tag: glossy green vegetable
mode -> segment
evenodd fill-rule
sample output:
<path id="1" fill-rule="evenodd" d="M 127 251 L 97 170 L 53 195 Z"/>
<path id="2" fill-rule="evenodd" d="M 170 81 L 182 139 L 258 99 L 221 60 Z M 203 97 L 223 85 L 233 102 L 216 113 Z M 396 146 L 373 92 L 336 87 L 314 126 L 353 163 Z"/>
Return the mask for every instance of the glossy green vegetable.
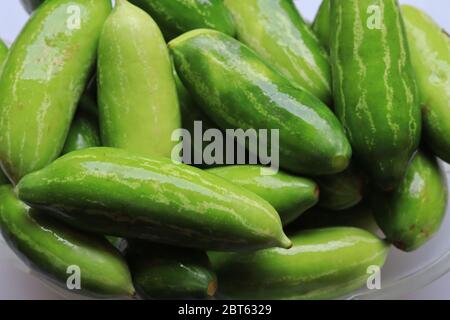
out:
<path id="1" fill-rule="evenodd" d="M 428 241 L 439 229 L 441 225 L 446 211 L 447 203 L 447 183 L 446 176 L 440 167 L 435 157 L 424 152 L 420 151 L 413 160 L 407 171 L 406 177 L 396 190 L 390 193 L 375 193 L 373 197 L 373 209 L 377 222 L 389 241 L 401 250 L 410 251 L 417 249 Z"/>
<path id="2" fill-rule="evenodd" d="M 68 135 L 66 141 L 62 154 L 64 154 L 73 151 L 87 148 L 100 146 L 101 144 L 99 136 L 98 127 L 96 120 L 87 114 L 83 112 L 79 111 L 75 117 L 73 121 Z"/>
<path id="3" fill-rule="evenodd" d="M 318 12 L 313 23 L 312 28 L 319 40 L 321 44 L 324 48 L 329 49 L 330 27 L 331 22 L 330 21 L 330 16 L 331 4 L 330 0 L 323 0 Z"/>
<path id="4" fill-rule="evenodd" d="M 347 167 L 351 154 L 351 149 L 339 122 L 328 107 L 312 95 L 291 85 L 289 81 L 274 71 L 247 47 L 231 37 L 213 30 L 195 30 L 178 37 L 169 44 L 178 74 L 198 104 L 209 117 L 223 129 L 236 128 L 244 130 L 252 129 L 279 130 L 280 166 L 298 173 L 313 175 L 330 174 L 342 171 Z"/>
<path id="5" fill-rule="evenodd" d="M 316 178 L 316 180 L 319 186 L 320 194 L 319 206 L 332 210 L 342 210 L 350 208 L 358 204 L 362 200 L 366 183 L 364 175 L 354 165 L 350 165 L 344 172 L 333 175 Z"/>
<path id="6" fill-rule="evenodd" d="M 166 39 L 170 40 L 181 34 L 191 30 L 202 28 L 214 29 L 227 34 L 231 36 L 235 36 L 235 28 L 231 16 L 223 4 L 223 0 L 172 0 L 168 1 L 154 0 L 130 0 L 130 2 L 138 6 L 150 14 L 161 29 Z"/>
<path id="7" fill-rule="evenodd" d="M 333 70 L 335 109 L 348 134 L 356 158 L 375 184 L 385 190 L 391 190 L 399 184 L 403 177 L 411 157 L 417 148 L 421 134 L 421 118 L 417 90 L 402 18 L 396 0 L 337 0 L 331 2 L 331 29 L 335 30 L 331 39 L 331 58 Z"/>
<path id="8" fill-rule="evenodd" d="M 261 175 L 262 166 L 241 165 L 243 166 L 227 166 L 210 169 L 208 171 L 248 190 L 253 192 L 268 202 L 277 210 L 284 226 L 296 219 L 304 212 L 316 204 L 319 198 L 319 190 L 317 184 L 312 180 L 291 175 L 280 171 L 273 175 Z"/>
<path id="9" fill-rule="evenodd" d="M 293 234 L 297 233 L 301 230 L 313 229 L 329 227 L 354 227 L 363 229 L 371 232 L 376 233 L 379 229 L 373 215 L 373 212 L 370 205 L 365 202 L 363 202 L 358 205 L 346 210 L 336 211 L 326 209 L 316 206 L 307 211 L 298 219 L 288 226 L 286 230 L 287 234 Z"/>
<path id="10" fill-rule="evenodd" d="M 450 37 L 430 17 L 420 10 L 410 6 L 402 6 L 402 13 L 405 21 L 411 53 L 412 61 L 415 71 L 421 97 L 423 120 L 425 136 L 424 141 L 435 154 L 447 162 L 450 162 Z"/>
<path id="11" fill-rule="evenodd" d="M 9 177 L 16 182 L 24 175 L 44 167 L 56 158 L 61 153 L 76 106 L 86 84 L 92 66 L 96 57 L 97 43 L 102 25 L 111 9 L 110 0 L 49 0 L 31 17 L 12 47 L 0 79 L 0 152 L 1 165 Z M 74 13 L 75 5 L 78 9 Z"/>
<path id="12" fill-rule="evenodd" d="M 54 220 L 45 213 L 32 209 L 17 199 L 11 186 L 0 186 L 0 225 L 4 238 L 23 260 L 46 276 L 52 281 L 64 288 L 68 289 L 67 284 L 72 284 L 69 277 L 76 274 L 72 271 L 76 265 L 79 269 L 81 291 L 75 290 L 76 293 L 87 293 L 95 296 L 112 297 L 122 297 L 135 295 L 129 270 L 126 263 L 117 250 L 108 243 L 105 239 L 74 230 Z"/>
<path id="13" fill-rule="evenodd" d="M 85 230 L 115 236 L 145 239 L 164 243 L 205 249 L 228 250 L 255 249 L 276 246 L 287 247 L 291 245 L 290 241 L 283 233 L 279 216 L 270 204 L 249 191 L 234 185 L 221 178 L 190 166 L 175 163 L 165 158 L 145 158 L 121 149 L 107 148 L 91 148 L 69 153 L 41 170 L 24 177 L 17 186 L 18 195 L 24 201 L 32 205 L 50 209 L 56 217 Z"/>
<path id="14" fill-rule="evenodd" d="M 162 35 L 158 27 L 149 15 L 142 10 L 124 0 L 118 0 L 115 8 L 105 24 L 100 38 L 98 64 L 98 93 L 100 128 L 103 145 L 108 146 L 122 148 L 145 155 L 156 155 L 170 157 L 175 143 L 171 139 L 172 134 L 181 124 L 178 100 L 169 54 Z"/>
<path id="15" fill-rule="evenodd" d="M 212 270 L 209 260 L 206 253 L 192 249 L 181 248 L 140 242 L 138 241 L 131 241 L 126 251 L 126 257 L 132 273 L 135 287 L 140 296 L 147 299 L 203 299 L 211 297 L 215 294 L 217 287 L 217 279 L 215 274 Z"/>
<path id="16" fill-rule="evenodd" d="M 20 0 L 21 3 L 25 10 L 29 13 L 31 13 L 39 7 L 45 0 Z"/>
<path id="17" fill-rule="evenodd" d="M 244 0 L 225 0 L 224 3 L 233 15 L 237 31 L 237 39 L 244 43 L 254 50 L 266 61 L 289 80 L 322 100 L 326 104 L 331 104 L 331 78 L 330 67 L 327 54 L 320 44 L 317 38 L 298 12 L 292 0 Z"/>
<path id="18" fill-rule="evenodd" d="M 329 228 L 303 231 L 292 237 L 293 245 L 292 249 L 269 249 L 247 253 L 211 253 L 210 257 L 219 280 L 219 293 L 225 297 L 236 299 L 322 299 L 337 298 L 363 286 L 370 275 L 367 271 L 368 266 L 380 266 L 384 264 L 388 249 L 388 245 L 369 232 L 355 228 L 344 227 L 340 228 Z"/>

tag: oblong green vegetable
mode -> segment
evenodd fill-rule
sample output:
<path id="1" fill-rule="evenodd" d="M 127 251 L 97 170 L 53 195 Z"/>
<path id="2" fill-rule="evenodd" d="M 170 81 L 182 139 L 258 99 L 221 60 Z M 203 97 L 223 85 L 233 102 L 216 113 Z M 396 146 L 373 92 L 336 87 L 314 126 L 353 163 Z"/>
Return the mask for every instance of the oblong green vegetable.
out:
<path id="1" fill-rule="evenodd" d="M 29 13 L 31 13 L 39 7 L 45 0 L 20 0 L 21 3 L 25 10 Z"/>
<path id="2" fill-rule="evenodd" d="M 217 288 L 217 278 L 211 267 L 208 257 L 205 252 L 190 249 L 146 243 L 138 241 L 131 241 L 128 246 L 126 252 L 126 257 L 129 264 L 133 277 L 134 286 L 141 297 L 148 299 L 204 299 L 212 297 L 215 293 Z"/>
<path id="3" fill-rule="evenodd" d="M 158 26 L 147 13 L 124 0 L 119 0 L 114 10 L 105 23 L 99 42 L 98 73 L 98 94 L 100 127 L 102 143 L 106 146 L 122 148 L 145 155 L 157 155 L 170 157 L 172 150 L 176 143 L 171 140 L 172 133 L 181 126 L 179 106 L 168 50 Z"/>
<path id="4" fill-rule="evenodd" d="M 227 166 L 215 168 L 207 170 L 209 172 L 219 176 L 256 194 L 271 204 L 278 212 L 284 226 L 296 219 L 304 212 L 316 204 L 319 199 L 319 189 L 316 183 L 312 180 L 291 175 L 280 171 L 273 175 L 261 175 L 262 166 L 244 165 L 239 166 Z"/>
<path id="5" fill-rule="evenodd" d="M 417 153 L 407 171 L 406 177 L 395 191 L 390 193 L 374 193 L 372 199 L 373 203 L 372 207 L 377 222 L 389 241 L 390 241 L 398 248 L 405 251 L 412 251 L 417 249 L 428 241 L 439 229 L 445 216 L 447 205 L 447 181 L 446 176 L 440 167 L 435 157 L 421 151 Z"/>
<path id="6" fill-rule="evenodd" d="M 358 204 L 362 200 L 366 183 L 364 175 L 355 166 L 351 164 L 346 170 L 341 173 L 317 178 L 316 180 L 319 186 L 320 192 L 319 206 L 332 210 L 342 210 L 350 208 Z"/>
<path id="7" fill-rule="evenodd" d="M 330 42 L 329 40 L 330 36 L 330 16 L 331 4 L 330 0 L 323 0 L 320 6 L 317 14 L 313 23 L 312 28 L 319 40 L 322 46 L 328 50 Z"/>
<path id="8" fill-rule="evenodd" d="M 97 121 L 89 115 L 81 111 L 79 111 L 76 115 L 73 121 L 68 135 L 63 150 L 62 154 L 64 154 L 77 150 L 93 147 L 97 147 L 101 145 L 98 128 Z"/>
<path id="9" fill-rule="evenodd" d="M 214 253 L 210 254 L 211 261 L 219 279 L 219 293 L 225 297 L 236 299 L 324 299 L 337 298 L 363 286 L 370 275 L 367 270 L 369 266 L 377 266 L 381 267 L 384 263 L 388 250 L 388 245 L 369 232 L 355 228 L 343 227 L 341 228 L 328 228 L 304 231 L 292 237 L 293 246 L 290 250 L 280 249 L 269 249 L 246 253 Z"/>
<path id="10" fill-rule="evenodd" d="M 230 14 L 226 9 L 222 0 L 172 0 L 168 1 L 154 0 L 130 0 L 130 2 L 138 6 L 150 14 L 162 30 L 166 40 L 170 40 L 181 34 L 191 30 L 202 28 L 214 29 L 234 37 L 235 33 L 234 24 Z"/>
<path id="11" fill-rule="evenodd" d="M 279 130 L 279 151 L 281 167 L 288 169 L 297 173 L 315 175 L 336 173 L 342 171 L 347 167 L 351 154 L 351 149 L 339 122 L 329 108 L 316 98 L 308 93 L 291 85 L 289 81 L 277 73 L 260 59 L 256 54 L 244 45 L 224 34 L 211 30 L 195 30 L 176 38 L 169 44 L 177 72 L 183 82 L 198 104 L 208 116 L 223 129 L 236 128 L 244 130 L 252 129 Z"/>
<path id="12" fill-rule="evenodd" d="M 270 204 L 249 191 L 234 185 L 221 178 L 196 168 L 181 164 L 176 164 L 165 158 L 145 158 L 121 149 L 107 148 L 91 148 L 72 152 L 60 158 L 45 168 L 23 178 L 17 186 L 17 191 L 20 198 L 31 205 L 46 208 L 52 211 L 55 216 L 82 229 L 108 235 L 132 238 L 140 238 L 164 243 L 205 249 L 228 250 L 254 249 L 274 246 L 289 247 L 291 243 L 283 233 L 279 216 Z"/>
<path id="13" fill-rule="evenodd" d="M 12 181 L 16 182 L 24 175 L 44 167 L 56 158 L 62 150 L 76 106 L 81 95 L 96 57 L 97 44 L 102 25 L 111 9 L 111 3 L 107 0 L 49 0 L 44 3 L 29 20 L 12 47 L 0 79 L 0 164 Z"/>
<path id="14" fill-rule="evenodd" d="M 327 104 L 331 104 L 331 73 L 327 54 L 320 44 L 317 38 L 298 12 L 292 0 L 247 0 L 243 1 L 235 0 L 225 0 L 224 3 L 233 15 L 237 31 L 237 39 L 244 43 L 254 50 L 273 67 L 291 81 L 320 99 Z"/>
<path id="15" fill-rule="evenodd" d="M 76 290 L 72 292 L 90 294 L 95 296 L 108 297 L 130 297 L 135 294 L 127 264 L 116 249 L 107 242 L 104 238 L 86 234 L 68 227 L 50 217 L 45 213 L 32 209 L 17 199 L 11 186 L 0 186 L 0 225 L 4 238 L 18 255 L 33 268 L 35 268 L 61 287 L 68 289 L 67 284 L 71 275 L 76 273 L 72 270 L 79 270 L 81 291 Z"/>
<path id="16" fill-rule="evenodd" d="M 376 185 L 385 190 L 391 190 L 399 184 L 403 177 L 411 157 L 417 148 L 421 137 L 421 117 L 416 84 L 410 58 L 407 40 L 402 17 L 396 0 L 337 0 L 331 2 L 331 29 L 335 30 L 330 40 L 335 110 L 346 130 L 353 148 L 355 157 Z"/>
<path id="17" fill-rule="evenodd" d="M 433 152 L 436 155 L 445 161 L 450 163 L 450 38 L 446 32 L 439 27 L 427 14 L 416 8 L 406 5 L 402 7 L 402 12 L 405 22 L 409 43 L 411 50 L 411 56 L 421 96 L 422 110 L 424 130 L 424 142 Z"/>

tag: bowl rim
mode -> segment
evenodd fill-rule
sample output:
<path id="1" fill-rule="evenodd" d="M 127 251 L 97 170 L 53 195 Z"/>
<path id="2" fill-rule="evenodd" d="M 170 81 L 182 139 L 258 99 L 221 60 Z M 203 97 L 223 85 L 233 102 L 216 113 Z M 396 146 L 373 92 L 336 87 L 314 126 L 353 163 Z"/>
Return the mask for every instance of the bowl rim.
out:
<path id="1" fill-rule="evenodd" d="M 385 285 L 383 285 L 381 289 L 369 290 L 368 289 L 360 293 L 356 292 L 346 296 L 344 299 L 349 300 L 388 300 L 400 298 L 406 294 L 412 292 L 422 289 L 444 276 L 450 272 L 450 250 L 448 250 L 438 258 L 434 260 L 426 266 L 418 270 Z"/>

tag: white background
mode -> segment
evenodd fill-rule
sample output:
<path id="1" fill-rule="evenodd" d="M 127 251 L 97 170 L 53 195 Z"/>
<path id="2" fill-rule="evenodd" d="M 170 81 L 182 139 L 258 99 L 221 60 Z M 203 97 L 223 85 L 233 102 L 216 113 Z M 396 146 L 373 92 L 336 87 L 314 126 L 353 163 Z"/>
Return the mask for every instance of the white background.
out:
<path id="1" fill-rule="evenodd" d="M 0 245 L 0 299 L 44 299 L 59 298 L 53 292 L 34 277 L 25 273 L 17 268 L 17 262 L 13 262 L 12 255 L 8 250 Z M 27 14 L 22 10 L 18 0 L 1 0 L 0 5 L 0 36 L 2 39 L 12 41 L 20 31 L 27 18 Z M 450 30 L 450 21 L 449 17 L 450 9 L 450 1 L 446 0 L 404 0 L 400 3 L 408 3 L 421 8 L 429 13 L 439 23 L 448 31 Z M 450 299 L 450 274 L 427 287 L 417 292 L 412 292 L 404 299 Z M 301 11 L 305 18 L 309 20 L 313 20 L 314 15 L 320 3 L 320 0 L 299 0 L 299 6 Z"/>

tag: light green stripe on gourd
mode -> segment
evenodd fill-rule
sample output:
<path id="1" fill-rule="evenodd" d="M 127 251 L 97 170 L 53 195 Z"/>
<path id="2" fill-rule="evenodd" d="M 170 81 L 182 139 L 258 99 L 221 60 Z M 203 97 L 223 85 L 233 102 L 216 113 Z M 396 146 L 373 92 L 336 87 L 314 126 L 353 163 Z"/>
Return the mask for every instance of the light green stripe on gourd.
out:
<path id="1" fill-rule="evenodd" d="M 233 15 L 237 31 L 237 39 L 244 43 L 254 50 L 275 69 L 296 85 L 308 91 L 320 99 L 326 104 L 331 104 L 331 80 L 330 67 L 327 54 L 312 31 L 302 18 L 291 0 L 225 0 L 224 3 Z"/>
<path id="2" fill-rule="evenodd" d="M 338 298 L 355 290 L 365 285 L 369 276 L 366 269 L 370 266 L 383 266 L 388 252 L 388 244 L 367 231 L 355 228 L 344 227 L 308 230 L 292 235 L 293 246 L 290 250 L 278 249 L 269 249 L 246 253 L 209 253 L 212 264 L 217 273 L 219 283 L 218 296 L 235 299 L 326 299 Z"/>
<path id="3" fill-rule="evenodd" d="M 329 49 L 330 25 L 330 20 L 331 0 L 323 0 L 320 6 L 317 14 L 313 23 L 312 28 L 318 38 L 320 42 L 324 48 Z"/>
<path id="4" fill-rule="evenodd" d="M 306 91 L 293 86 L 288 80 L 276 72 L 249 48 L 236 40 L 222 33 L 213 30 L 199 29 L 185 34 L 171 41 L 169 45 L 177 72 L 183 82 L 197 103 L 208 116 L 223 129 L 268 130 L 268 138 L 272 139 L 270 130 L 279 130 L 279 144 L 280 166 L 300 174 L 316 175 L 331 174 L 343 171 L 347 167 L 351 154 L 351 149 L 340 123 L 330 109 L 318 99 Z"/>
<path id="5" fill-rule="evenodd" d="M 411 6 L 404 5 L 402 9 L 410 44 L 412 61 L 415 71 L 421 97 L 424 132 L 424 142 L 433 152 L 436 155 L 445 161 L 450 163 L 450 38 L 443 29 L 426 14 L 420 10 Z"/>
<path id="6" fill-rule="evenodd" d="M 206 28 L 220 31 L 234 37 L 236 31 L 234 25 L 233 20 L 230 14 L 223 4 L 223 0 L 172 0 L 168 1 L 154 0 L 130 0 L 130 2 L 144 10 L 151 15 L 161 29 L 167 42 L 184 33 L 195 29 Z"/>
<path id="7" fill-rule="evenodd" d="M 162 35 L 157 25 L 147 13 L 124 0 L 118 0 L 115 8 L 105 23 L 99 42 L 98 73 L 98 92 L 100 128 L 102 143 L 106 146 L 122 148 L 147 155 L 157 155 L 169 157 L 176 142 L 171 140 L 172 133 L 181 126 L 179 106 L 169 53 Z"/>
<path id="8" fill-rule="evenodd" d="M 107 0 L 47 0 L 31 17 L 12 46 L 3 70 L 0 81 L 0 161 L 3 168 L 12 181 L 16 182 L 24 175 L 44 167 L 58 157 L 63 147 L 79 99 L 85 87 L 96 57 L 98 41 L 101 29 L 111 9 L 111 3 Z M 79 19 L 71 19 L 71 10 L 75 5 L 79 10 Z"/>
<path id="9" fill-rule="evenodd" d="M 65 289 L 70 281 L 69 277 L 79 268 L 81 290 L 71 290 L 72 293 L 81 293 L 108 298 L 123 297 L 130 297 L 134 295 L 134 291 L 128 266 L 118 251 L 101 236 L 95 236 L 78 231 L 56 221 L 49 217 L 47 213 L 31 208 L 18 200 L 11 186 L 0 186 L 0 227 L 5 240 L 24 262 L 36 269 L 58 285 Z"/>
<path id="10" fill-rule="evenodd" d="M 402 180 L 411 157 L 418 145 L 421 134 L 421 117 L 416 84 L 403 22 L 396 0 L 334 0 L 331 5 L 331 26 L 334 31 L 331 40 L 331 54 L 335 110 L 347 132 L 357 160 L 370 176 L 373 182 L 381 188 L 386 190 L 393 189 Z"/>
<path id="11" fill-rule="evenodd" d="M 81 229 L 107 235 L 129 238 L 136 238 L 169 244 L 204 249 L 227 250 L 231 251 L 264 248 L 276 246 L 289 247 L 291 243 L 284 234 L 279 216 L 270 204 L 256 195 L 219 177 L 196 168 L 181 164 L 175 164 L 169 159 L 161 157 L 143 157 L 138 153 L 132 153 L 126 150 L 102 147 L 85 149 L 72 152 L 58 159 L 45 168 L 23 178 L 17 186 L 17 193 L 22 200 L 32 205 L 47 208 L 58 218 Z"/>
<path id="12" fill-rule="evenodd" d="M 372 193 L 372 206 L 376 220 L 388 240 L 401 250 L 408 251 L 416 250 L 430 240 L 439 229 L 445 216 L 448 200 L 448 191 L 446 174 L 440 166 L 436 158 L 425 151 L 419 151 L 415 156 L 408 168 L 406 176 L 400 185 L 393 192 L 387 193 L 376 192 Z"/>
<path id="13" fill-rule="evenodd" d="M 240 165 L 238 166 L 227 166 L 215 168 L 207 170 L 208 172 L 219 176 L 256 194 L 270 203 L 276 209 L 279 214 L 284 226 L 295 220 L 304 212 L 315 205 L 319 199 L 319 190 L 317 184 L 312 180 L 288 174 L 280 171 L 270 175 L 265 175 L 261 174 L 263 167 L 254 165 Z"/>

